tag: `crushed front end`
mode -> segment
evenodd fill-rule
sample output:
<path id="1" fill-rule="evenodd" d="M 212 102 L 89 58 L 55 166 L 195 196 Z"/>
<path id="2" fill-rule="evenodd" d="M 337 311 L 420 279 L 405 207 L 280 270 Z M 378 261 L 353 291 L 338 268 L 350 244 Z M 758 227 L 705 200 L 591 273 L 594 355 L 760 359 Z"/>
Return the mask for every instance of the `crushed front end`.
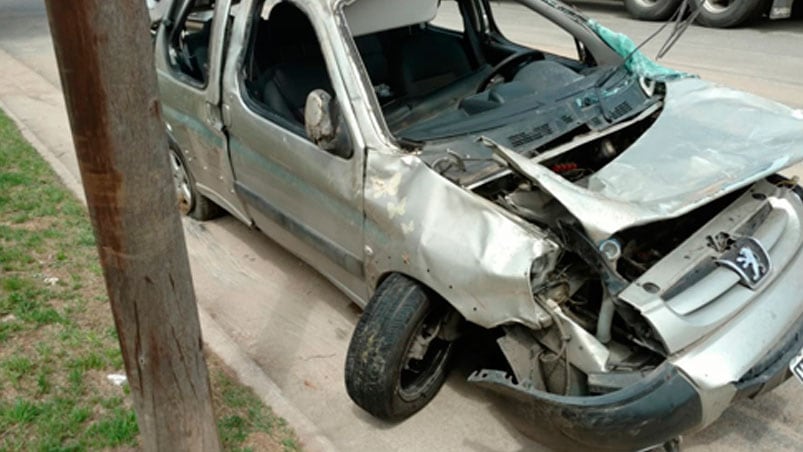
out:
<path id="1" fill-rule="evenodd" d="M 598 247 L 598 260 L 572 256 L 578 252 L 593 253 L 593 248 L 579 248 L 564 241 L 568 250 L 549 278 L 534 287 L 534 300 L 553 315 L 554 325 L 539 332 L 518 326 L 508 326 L 498 341 L 510 367 L 506 369 L 485 369 L 474 373 L 469 380 L 505 396 L 514 412 L 513 422 L 529 436 L 557 449 L 637 450 L 666 443 L 681 434 L 703 428 L 716 420 L 733 401 L 768 391 L 790 377 L 789 363 L 803 347 L 803 283 L 797 270 L 803 263 L 803 206 L 799 190 L 782 178 L 763 180 L 682 217 L 618 233 L 619 253 Z M 766 251 L 770 264 L 764 273 L 738 272 L 726 264 L 728 257 L 746 250 L 745 237 L 757 242 Z M 594 280 L 590 275 L 606 266 L 611 275 Z M 614 314 L 611 320 L 603 320 L 606 303 L 613 303 Z"/>

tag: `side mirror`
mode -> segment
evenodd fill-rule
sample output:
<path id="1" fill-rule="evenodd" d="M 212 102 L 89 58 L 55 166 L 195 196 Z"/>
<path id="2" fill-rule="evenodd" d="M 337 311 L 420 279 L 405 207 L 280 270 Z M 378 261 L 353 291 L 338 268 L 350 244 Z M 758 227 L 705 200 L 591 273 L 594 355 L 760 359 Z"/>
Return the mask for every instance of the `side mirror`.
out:
<path id="1" fill-rule="evenodd" d="M 309 93 L 306 101 L 304 114 L 305 118 L 305 128 L 307 135 L 313 143 L 325 150 L 341 157 L 348 158 L 352 155 L 352 147 L 347 128 L 342 119 L 337 102 L 333 102 L 330 94 L 320 88 Z"/>

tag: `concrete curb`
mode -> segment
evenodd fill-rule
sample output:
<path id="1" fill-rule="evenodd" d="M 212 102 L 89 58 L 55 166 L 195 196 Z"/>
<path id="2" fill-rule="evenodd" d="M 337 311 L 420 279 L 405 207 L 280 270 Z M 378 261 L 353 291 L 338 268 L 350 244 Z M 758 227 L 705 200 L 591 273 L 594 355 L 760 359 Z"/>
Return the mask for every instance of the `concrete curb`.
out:
<path id="1" fill-rule="evenodd" d="M 284 418 L 295 431 L 306 450 L 328 452 L 337 450 L 330 440 L 322 434 L 315 424 L 286 398 L 278 387 L 247 354 L 247 353 L 233 341 L 198 302 L 198 308 L 204 342 L 215 353 L 234 371 L 241 383 L 253 389 L 265 404 L 271 407 L 276 414 Z M 73 173 L 15 111 L 4 98 L 4 93 L 0 92 L 0 108 L 16 125 L 24 137 L 48 163 L 59 178 L 76 197 L 86 206 L 86 199 L 79 175 Z M 59 90 L 21 62 L 5 52 L 0 51 L 0 68 L 9 63 L 15 65 L 15 69 L 29 71 L 29 76 L 36 79 L 49 85 L 53 94 L 61 94 Z M 62 99 L 61 108 L 65 108 Z M 25 95 L 17 92 L 16 96 Z"/>
<path id="2" fill-rule="evenodd" d="M 282 394 L 281 390 L 262 370 L 223 330 L 204 308 L 199 305 L 199 315 L 205 341 L 212 351 L 220 357 L 228 366 L 234 370 L 240 382 L 252 388 L 265 404 L 271 407 L 275 413 L 284 418 L 294 429 L 300 438 L 306 450 L 323 452 L 337 450 L 330 440 L 321 433 L 317 426 L 286 399 Z"/>
<path id="3" fill-rule="evenodd" d="M 15 115 L 13 111 L 3 100 L 0 95 L 0 110 L 13 121 L 20 131 L 25 139 L 30 143 L 45 160 L 53 170 L 64 185 L 86 206 L 86 200 L 85 195 L 81 181 L 71 173 L 67 167 L 49 149 L 38 137 L 20 118 Z"/>

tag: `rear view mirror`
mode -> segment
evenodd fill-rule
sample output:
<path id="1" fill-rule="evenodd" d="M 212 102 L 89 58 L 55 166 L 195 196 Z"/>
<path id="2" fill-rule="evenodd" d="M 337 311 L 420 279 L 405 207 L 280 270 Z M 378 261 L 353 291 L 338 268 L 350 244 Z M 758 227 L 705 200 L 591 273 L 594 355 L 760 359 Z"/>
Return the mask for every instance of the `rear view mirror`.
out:
<path id="1" fill-rule="evenodd" d="M 322 149 L 344 158 L 349 158 L 352 154 L 351 141 L 339 110 L 338 102 L 333 102 L 331 95 L 324 90 L 316 89 L 309 93 L 306 101 L 304 114 L 305 118 L 305 129 L 310 140 Z"/>

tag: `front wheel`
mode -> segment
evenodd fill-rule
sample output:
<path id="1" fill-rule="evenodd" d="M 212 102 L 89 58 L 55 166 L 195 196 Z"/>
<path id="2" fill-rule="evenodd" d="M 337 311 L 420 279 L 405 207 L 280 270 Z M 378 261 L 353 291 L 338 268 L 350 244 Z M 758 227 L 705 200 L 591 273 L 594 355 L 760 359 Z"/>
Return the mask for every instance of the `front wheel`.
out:
<path id="1" fill-rule="evenodd" d="M 446 379 L 449 360 L 453 352 L 453 342 L 442 338 L 439 334 L 452 308 L 439 300 L 435 299 L 418 283 L 402 275 L 395 274 L 388 277 L 379 287 L 356 326 L 348 351 L 345 372 L 346 387 L 349 395 L 356 404 L 377 418 L 390 421 L 401 420 L 410 416 L 418 411 L 434 398 Z"/>

